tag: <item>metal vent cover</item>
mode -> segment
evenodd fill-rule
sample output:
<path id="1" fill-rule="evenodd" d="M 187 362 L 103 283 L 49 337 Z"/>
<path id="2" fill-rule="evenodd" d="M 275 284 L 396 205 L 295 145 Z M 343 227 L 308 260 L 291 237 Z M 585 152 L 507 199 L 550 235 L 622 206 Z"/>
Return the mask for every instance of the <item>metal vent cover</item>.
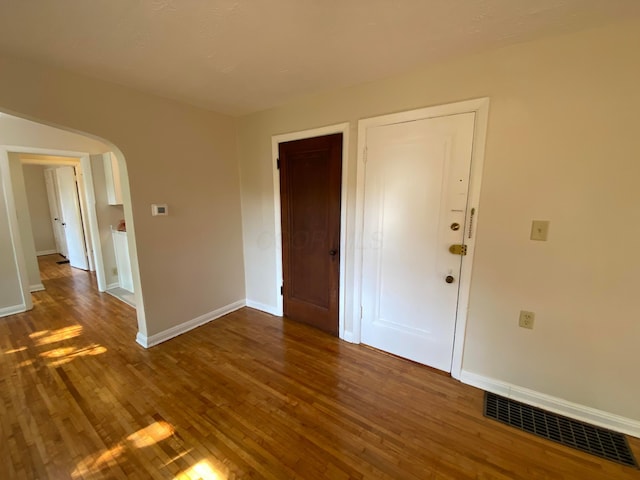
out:
<path id="1" fill-rule="evenodd" d="M 599 427 L 591 425 L 512 400 L 489 392 L 485 392 L 484 412 L 485 416 L 527 432 L 605 459 L 628 466 L 639 468 L 625 435 Z"/>

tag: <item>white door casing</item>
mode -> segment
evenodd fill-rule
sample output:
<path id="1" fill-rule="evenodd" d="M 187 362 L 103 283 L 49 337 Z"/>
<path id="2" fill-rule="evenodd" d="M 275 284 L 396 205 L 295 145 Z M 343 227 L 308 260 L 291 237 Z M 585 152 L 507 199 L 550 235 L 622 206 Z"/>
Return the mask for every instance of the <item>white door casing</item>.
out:
<path id="1" fill-rule="evenodd" d="M 29 285 L 28 274 L 21 241 L 18 221 L 15 204 L 9 164 L 9 150 L 0 145 L 0 194 L 4 197 L 7 219 L 7 224 L 11 241 L 11 245 L 17 276 L 16 280 L 20 291 L 20 299 L 15 298 L 19 303 L 0 308 L 0 317 L 29 310 L 33 307 L 32 298 Z"/>
<path id="2" fill-rule="evenodd" d="M 460 271 L 463 256 L 448 251 L 450 245 L 463 243 L 475 112 L 374 127 L 367 130 L 363 238 L 362 293 L 362 342 L 391 353 L 449 372 L 451 367 Z"/>
<path id="3" fill-rule="evenodd" d="M 67 257 L 72 267 L 88 270 L 88 265 L 84 235 L 83 230 L 74 168 L 70 166 L 59 167 L 55 170 L 62 217 L 68 253 Z"/>
<path id="4" fill-rule="evenodd" d="M 83 165 L 83 159 L 80 159 L 80 162 L 74 166 L 76 177 L 76 182 L 78 193 L 79 206 L 85 247 L 86 247 L 86 255 L 88 263 L 88 268 L 91 272 L 96 271 L 96 263 L 95 259 L 97 246 L 92 231 L 90 207 L 88 203 L 89 193 L 86 188 L 87 183 L 84 178 L 85 172 Z"/>
<path id="5" fill-rule="evenodd" d="M 381 340 L 391 345 L 382 348 L 413 358 L 448 371 L 456 378 L 460 377 L 476 229 L 480 211 L 478 206 L 488 114 L 489 98 L 467 101 L 367 119 L 359 121 L 355 233 L 356 254 L 354 268 L 354 315 L 353 338 L 368 343 Z M 413 173 L 404 177 L 383 164 L 374 166 L 368 162 L 376 162 L 376 155 L 384 156 L 384 152 L 371 152 L 376 143 L 403 130 L 401 125 L 409 122 L 419 130 L 419 124 L 440 130 L 441 141 L 427 148 L 440 159 L 441 167 L 435 168 L 440 179 L 452 184 L 442 201 L 432 190 L 443 185 L 435 180 L 429 189 L 417 170 L 425 167 L 415 160 L 401 160 Z M 426 325 L 414 322 L 423 316 L 428 304 L 442 315 L 443 310 L 453 317 L 449 325 Z M 414 131 L 405 138 L 409 145 L 392 147 L 395 164 L 399 153 L 421 150 Z M 457 188 L 465 184 L 464 166 L 448 165 L 445 159 L 458 156 L 471 158 L 471 169 L 467 170 L 468 190 Z M 429 335 L 446 334 L 448 348 L 430 348 Z M 467 248 L 467 256 L 455 256 L 448 252 L 448 245 L 461 243 L 462 234 Z M 467 132 L 447 131 L 448 116 L 458 116 L 466 126 L 460 127 Z M 427 212 L 415 205 L 421 202 L 426 203 L 430 196 L 440 205 Z M 429 278 L 424 281 L 419 275 L 428 263 L 430 267 Z M 425 251 L 424 244 L 437 245 L 437 253 Z M 468 230 L 471 210 L 475 213 L 472 229 Z M 425 359 L 423 351 L 436 356 L 440 360 Z M 451 285 L 444 282 L 448 274 L 455 278 Z M 374 322 L 378 332 L 371 331 L 367 322 Z M 451 223 L 460 223 L 460 230 L 451 230 Z M 420 232 L 430 223 L 433 227 L 431 232 Z M 406 342 L 413 334 L 422 340 Z M 449 300 L 438 303 L 442 295 L 441 289 Z M 399 338 L 386 338 L 399 331 Z M 460 143 L 467 142 L 466 153 Z M 409 356 L 402 350 L 411 349 Z M 382 126 L 394 126 L 386 131 Z M 454 307 L 449 305 L 454 296 Z M 417 137 L 426 136 L 418 131 Z M 445 309 L 440 303 L 448 304 Z"/>
<path id="6" fill-rule="evenodd" d="M 280 287 L 283 283 L 282 242 L 280 193 L 280 179 L 278 167 L 279 143 L 339 133 L 343 134 L 342 158 L 344 163 L 348 157 L 349 149 L 349 139 L 350 127 L 349 123 L 342 123 L 323 127 L 272 136 L 273 197 L 274 201 L 274 249 L 276 272 L 275 292 L 277 301 L 275 308 L 249 300 L 247 302 L 248 306 L 262 310 L 277 316 L 283 316 L 283 298 L 280 292 Z M 348 169 L 343 162 L 342 174 L 341 199 L 340 253 L 339 308 L 339 338 L 354 343 L 354 339 L 351 331 L 345 330 L 347 284 L 346 279 L 347 264 L 350 260 L 347 245 L 347 209 Z"/>

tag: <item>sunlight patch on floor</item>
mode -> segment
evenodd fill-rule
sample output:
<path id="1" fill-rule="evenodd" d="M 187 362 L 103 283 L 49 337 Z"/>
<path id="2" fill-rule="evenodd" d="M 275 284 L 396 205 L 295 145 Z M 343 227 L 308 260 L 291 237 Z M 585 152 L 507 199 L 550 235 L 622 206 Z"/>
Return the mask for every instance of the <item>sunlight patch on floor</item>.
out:
<path id="1" fill-rule="evenodd" d="M 27 349 L 24 346 L 22 347 L 16 348 L 2 352 L 5 354 L 12 354 L 21 352 Z"/>
<path id="2" fill-rule="evenodd" d="M 40 334 L 43 332 L 35 332 L 39 335 L 35 336 L 31 333 L 30 337 L 35 340 L 36 345 L 41 346 L 77 337 L 82 334 L 83 327 L 80 325 L 73 325 L 71 326 L 52 331 L 43 331 L 46 333 Z"/>
<path id="3" fill-rule="evenodd" d="M 68 363 L 78 357 L 87 356 L 93 356 L 105 353 L 107 349 L 100 345 L 94 344 L 84 348 L 68 347 L 63 347 L 54 349 L 40 354 L 40 356 L 50 361 L 50 366 L 59 366 Z"/>
<path id="4" fill-rule="evenodd" d="M 173 435 L 174 431 L 173 427 L 168 423 L 163 421 L 158 421 L 128 436 L 127 441 L 131 442 L 135 448 L 144 448 L 159 442 Z"/>
<path id="5" fill-rule="evenodd" d="M 174 477 L 174 480 L 226 480 L 227 477 L 221 473 L 207 460 L 201 460 L 201 461 Z"/>
<path id="6" fill-rule="evenodd" d="M 48 334 L 49 332 L 49 330 L 44 330 L 42 331 L 34 332 L 30 334 L 29 335 L 30 338 L 33 339 L 41 337 Z"/>
<path id="7" fill-rule="evenodd" d="M 190 454 L 193 450 L 192 448 L 189 449 L 184 451 L 180 453 L 163 464 L 164 468 L 165 467 L 169 465 Z"/>
<path id="8" fill-rule="evenodd" d="M 110 463 L 115 462 L 124 453 L 124 448 L 120 443 L 114 447 L 110 449 L 90 456 L 81 461 L 71 475 L 73 479 L 79 478 L 83 478 L 89 475 L 97 473 L 104 469 Z"/>
<path id="9" fill-rule="evenodd" d="M 126 455 L 128 451 L 150 447 L 174 435 L 175 431 L 174 427 L 166 421 L 157 421 L 147 426 L 138 430 L 119 442 L 111 448 L 91 455 L 87 457 L 77 464 L 76 468 L 72 473 L 72 478 L 77 479 L 89 477 L 91 478 L 102 471 L 118 465 L 118 459 Z M 227 477 L 199 477 L 207 480 L 210 479 L 226 478 Z M 190 452 L 184 452 L 184 456 Z M 175 457 L 179 459 L 182 455 Z"/>

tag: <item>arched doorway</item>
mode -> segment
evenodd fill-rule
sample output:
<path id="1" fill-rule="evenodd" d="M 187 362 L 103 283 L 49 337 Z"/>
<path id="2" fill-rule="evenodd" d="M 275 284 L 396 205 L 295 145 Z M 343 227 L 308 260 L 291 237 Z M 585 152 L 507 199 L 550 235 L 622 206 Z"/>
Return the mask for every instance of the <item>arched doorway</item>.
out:
<path id="1" fill-rule="evenodd" d="M 81 205 L 82 225 L 84 229 L 82 241 L 87 251 L 87 269 L 95 272 L 99 291 L 106 291 L 114 287 L 114 277 L 117 278 L 110 227 L 116 229 L 121 219 L 127 227 L 125 247 L 133 246 L 128 265 L 131 272 L 131 285 L 135 285 L 129 304 L 134 304 L 137 312 L 139 331 L 146 331 L 140 286 L 130 202 L 130 196 L 126 166 L 123 155 L 115 145 L 91 137 L 0 113 L 0 183 L 1 195 L 0 210 L 4 210 L 0 218 L 4 233 L 1 240 L 0 277 L 5 291 L 0 297 L 0 317 L 32 309 L 31 292 L 41 282 L 29 278 L 29 266 L 37 265 L 36 252 L 33 239 L 25 238 L 32 234 L 29 228 L 24 228 L 24 217 L 30 213 L 24 209 L 18 215 L 16 197 L 19 193 L 12 181 L 11 166 L 40 165 L 45 168 L 72 166 L 77 174 L 78 197 Z M 105 189 L 105 170 L 103 166 L 103 156 L 107 152 L 119 168 L 119 182 L 123 191 L 121 204 L 110 205 L 111 219 L 106 218 L 96 197 L 96 191 Z M 102 182 L 97 189 L 97 182 Z M 31 242 L 31 247 L 24 248 Z"/>

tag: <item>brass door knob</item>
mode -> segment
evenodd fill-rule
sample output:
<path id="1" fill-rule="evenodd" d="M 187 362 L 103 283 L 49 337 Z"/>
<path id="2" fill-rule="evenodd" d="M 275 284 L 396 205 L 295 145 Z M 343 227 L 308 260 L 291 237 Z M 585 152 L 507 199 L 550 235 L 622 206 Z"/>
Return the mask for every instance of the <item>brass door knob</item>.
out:
<path id="1" fill-rule="evenodd" d="M 445 278 L 446 283 L 450 284 L 454 282 L 454 280 L 455 280 L 453 276 L 449 275 Z"/>

